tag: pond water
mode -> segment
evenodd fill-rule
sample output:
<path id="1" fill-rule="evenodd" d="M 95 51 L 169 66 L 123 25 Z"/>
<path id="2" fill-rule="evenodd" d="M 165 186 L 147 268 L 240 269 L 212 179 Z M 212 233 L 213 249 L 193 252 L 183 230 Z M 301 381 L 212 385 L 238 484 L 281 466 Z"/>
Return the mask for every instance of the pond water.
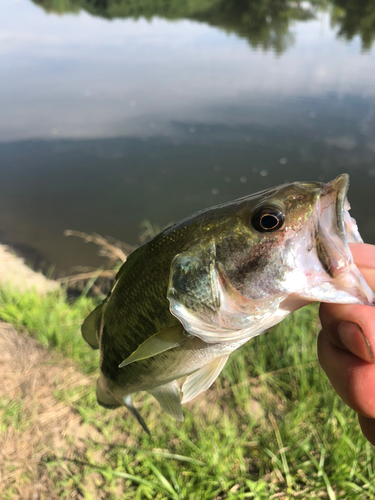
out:
<path id="1" fill-rule="evenodd" d="M 364 239 L 375 244 L 375 49 L 372 43 L 375 33 L 375 8 L 373 2 L 325 1 L 312 2 L 203 0 L 151 2 L 111 1 L 10 0 L 0 4 L 1 33 L 0 56 L 1 73 L 0 163 L 0 241 L 9 243 L 37 264 L 55 265 L 56 275 L 69 272 L 73 266 L 100 266 L 97 247 L 63 235 L 65 229 L 70 229 L 110 236 L 137 245 L 140 226 L 145 219 L 162 227 L 207 206 L 227 201 L 289 180 L 330 180 L 343 171 L 351 174 L 350 202 Z"/>

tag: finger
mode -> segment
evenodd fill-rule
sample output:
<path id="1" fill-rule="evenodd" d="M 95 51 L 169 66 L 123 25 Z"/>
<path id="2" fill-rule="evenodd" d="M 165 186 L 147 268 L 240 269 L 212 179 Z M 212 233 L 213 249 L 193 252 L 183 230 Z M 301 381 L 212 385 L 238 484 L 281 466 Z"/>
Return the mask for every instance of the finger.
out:
<path id="1" fill-rule="evenodd" d="M 320 308 L 320 317 L 323 329 L 329 337 L 329 340 L 336 346 L 350 351 L 366 361 L 373 362 L 375 351 L 375 308 L 358 305 L 322 304 Z M 360 270 L 371 286 L 375 289 L 375 246 L 363 244 L 350 244 L 351 250 L 356 263 L 360 266 Z M 348 325 L 346 329 L 338 325 L 343 321 L 358 324 L 359 330 L 354 333 L 355 327 Z"/>
<path id="2" fill-rule="evenodd" d="M 327 337 L 328 341 L 340 349 L 349 351 L 368 363 L 374 363 L 375 355 L 375 308 L 371 306 L 367 306 L 356 304 L 345 305 L 341 304 L 321 304 L 319 313 L 323 331 Z"/>
<path id="3" fill-rule="evenodd" d="M 366 244 L 358 243 L 349 244 L 350 249 L 357 266 L 373 269 L 375 268 L 375 245 Z"/>
<path id="4" fill-rule="evenodd" d="M 365 436 L 371 443 L 375 444 L 375 367 L 374 363 L 375 343 L 375 308 L 370 306 L 356 305 L 322 304 L 320 308 L 320 316 L 323 329 L 318 338 L 318 356 L 322 366 L 333 386 L 343 400 L 359 414 L 359 421 Z M 362 244 L 350 244 L 354 262 L 358 267 L 371 288 L 375 290 L 375 246 Z"/>
<path id="5" fill-rule="evenodd" d="M 358 357 L 350 352 L 339 347 L 332 343 L 327 334 L 323 329 L 318 338 L 318 356 L 322 367 L 329 379 L 332 385 L 343 401 L 358 413 L 366 417 L 371 419 L 375 418 L 375 364 L 369 363 Z"/>
<path id="6" fill-rule="evenodd" d="M 375 291 L 375 246 L 366 244 L 350 244 L 350 249 L 355 263 L 371 288 Z"/>

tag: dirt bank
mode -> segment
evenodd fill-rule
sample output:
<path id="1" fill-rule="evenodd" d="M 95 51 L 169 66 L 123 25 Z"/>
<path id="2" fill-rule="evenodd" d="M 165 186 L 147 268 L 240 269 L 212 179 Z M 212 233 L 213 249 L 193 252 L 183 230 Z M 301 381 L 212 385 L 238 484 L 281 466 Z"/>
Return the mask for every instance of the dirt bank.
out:
<path id="1" fill-rule="evenodd" d="M 65 391 L 76 388 L 84 392 L 94 387 L 94 380 L 84 376 L 70 361 L 42 347 L 25 332 L 21 333 L 17 332 L 12 325 L 0 322 L 0 498 L 28 499 L 55 499 L 54 489 L 44 463 L 45 457 L 78 456 L 85 439 L 92 437 L 97 431 L 91 426 L 83 423 L 73 406 L 57 399 L 56 395 L 60 389 Z M 60 285 L 31 269 L 6 246 L 0 245 L 0 287 L 10 287 L 21 292 L 33 289 L 40 293 L 45 293 L 55 289 Z M 67 436 L 75 436 L 68 446 Z"/>
<path id="2" fill-rule="evenodd" d="M 54 290 L 59 286 L 57 282 L 48 279 L 40 273 L 37 273 L 27 266 L 22 258 L 16 256 L 10 247 L 4 245 L 0 245 L 0 287 L 11 287 L 23 292 L 27 290 L 34 289 L 40 293 L 45 293 Z"/>
<path id="3" fill-rule="evenodd" d="M 0 323 L 0 485 L 0 497 L 24 500 L 55 499 L 54 486 L 51 482 L 45 463 L 46 456 L 57 460 L 61 457 L 78 457 L 85 446 L 85 440 L 94 438 L 98 433 L 94 427 L 84 423 L 72 405 L 57 399 L 55 395 L 61 390 L 67 391 L 78 387 L 81 393 L 90 390 L 94 385 L 93 379 L 82 375 L 71 362 L 43 348 L 34 340 L 23 334 L 18 333 L 10 324 Z M 68 498 L 81 498 L 78 494 Z"/>

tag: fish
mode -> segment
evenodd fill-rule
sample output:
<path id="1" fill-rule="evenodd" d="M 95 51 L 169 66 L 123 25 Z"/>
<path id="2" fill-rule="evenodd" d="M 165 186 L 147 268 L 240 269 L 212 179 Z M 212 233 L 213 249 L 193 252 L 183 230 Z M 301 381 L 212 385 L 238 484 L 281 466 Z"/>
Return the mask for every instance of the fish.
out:
<path id="1" fill-rule="evenodd" d="M 124 406 L 130 409 L 145 430 L 150 431 L 132 401 L 132 393 L 146 391 L 155 397 L 164 411 L 179 421 L 184 421 L 182 406 L 210 387 L 223 369 L 231 353 L 255 336 L 265 333 L 296 309 L 315 301 L 346 304 L 357 303 L 375 305 L 375 296 L 353 261 L 348 243 L 363 243 L 355 221 L 349 214 L 350 207 L 347 197 L 350 176 L 343 174 L 330 182 L 295 182 L 278 186 L 226 203 L 202 210 L 165 229 L 151 240 L 131 253 L 118 272 L 111 290 L 105 299 L 85 320 L 82 326 L 82 335 L 91 347 L 100 350 L 100 375 L 95 386 L 98 404 L 110 409 Z"/>

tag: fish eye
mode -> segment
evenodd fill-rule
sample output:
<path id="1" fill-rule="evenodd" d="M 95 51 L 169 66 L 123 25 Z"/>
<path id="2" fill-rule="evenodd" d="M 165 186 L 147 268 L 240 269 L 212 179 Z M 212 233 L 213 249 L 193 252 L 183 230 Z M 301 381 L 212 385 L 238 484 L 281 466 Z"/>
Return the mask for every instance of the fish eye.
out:
<path id="1" fill-rule="evenodd" d="M 257 231 L 262 232 L 272 232 L 280 229 L 284 222 L 285 216 L 280 209 L 274 206 L 263 206 L 256 209 L 252 215 L 251 220 L 252 225 Z"/>

